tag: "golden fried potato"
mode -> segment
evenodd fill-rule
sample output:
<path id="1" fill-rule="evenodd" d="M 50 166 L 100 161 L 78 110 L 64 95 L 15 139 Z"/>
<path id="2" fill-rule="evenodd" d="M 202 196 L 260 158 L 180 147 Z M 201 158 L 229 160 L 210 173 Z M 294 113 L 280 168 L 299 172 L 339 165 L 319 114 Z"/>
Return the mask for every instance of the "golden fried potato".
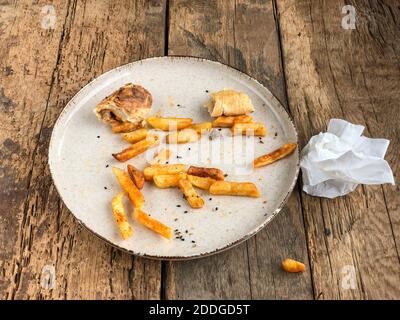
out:
<path id="1" fill-rule="evenodd" d="M 113 214 L 118 226 L 121 235 L 124 240 L 132 236 L 133 232 L 133 231 L 129 223 L 128 223 L 123 204 L 122 199 L 124 194 L 122 192 L 118 194 L 112 199 L 112 210 Z"/>
<path id="2" fill-rule="evenodd" d="M 200 133 L 199 133 L 193 129 L 189 128 L 181 130 L 168 134 L 166 137 L 166 143 L 169 144 L 178 144 L 194 142 L 198 141 L 200 138 Z"/>
<path id="3" fill-rule="evenodd" d="M 220 169 L 214 168 L 210 168 L 200 167 L 190 166 L 187 172 L 190 175 L 202 177 L 209 177 L 216 180 L 224 180 L 224 174 Z"/>
<path id="4" fill-rule="evenodd" d="M 172 229 L 169 227 L 163 224 L 157 220 L 151 217 L 144 212 L 139 209 L 135 208 L 134 212 L 134 216 L 138 222 L 139 222 L 148 228 L 154 231 L 164 237 L 168 239 L 172 239 Z"/>
<path id="5" fill-rule="evenodd" d="M 151 181 L 155 175 L 176 174 L 181 173 L 186 171 L 185 169 L 185 165 L 183 164 L 178 164 L 160 165 L 156 164 L 158 165 L 152 165 L 148 167 L 145 168 L 143 172 L 146 180 L 150 180 Z"/>
<path id="6" fill-rule="evenodd" d="M 188 118 L 168 118 L 154 117 L 150 117 L 145 120 L 153 127 L 153 128 L 165 131 L 171 131 L 180 130 L 189 127 L 192 123 L 192 119 Z"/>
<path id="7" fill-rule="evenodd" d="M 146 138 L 148 134 L 148 130 L 145 128 L 139 128 L 141 129 L 134 130 L 134 131 L 122 134 L 122 138 L 126 141 L 130 143 L 135 143 L 142 140 Z"/>
<path id="8" fill-rule="evenodd" d="M 290 259 L 286 259 L 282 262 L 282 266 L 285 271 L 292 273 L 302 272 L 305 271 L 305 266 L 303 263 Z"/>
<path id="9" fill-rule="evenodd" d="M 202 177 L 191 175 L 187 175 L 187 177 L 186 179 L 190 181 L 192 184 L 194 186 L 204 190 L 209 190 L 210 186 L 215 182 L 217 181 L 217 180 L 207 177 Z"/>
<path id="10" fill-rule="evenodd" d="M 245 196 L 252 197 L 259 197 L 260 194 L 255 184 L 248 182 L 234 182 L 220 181 L 216 181 L 210 186 L 209 191 L 211 194 L 220 195 Z"/>
<path id="11" fill-rule="evenodd" d="M 192 124 L 190 127 L 190 128 L 196 131 L 201 134 L 211 130 L 212 128 L 212 123 L 210 122 L 205 122 L 201 123 Z"/>
<path id="12" fill-rule="evenodd" d="M 137 129 L 139 127 L 138 124 L 136 124 L 129 122 L 114 122 L 112 126 L 112 132 L 115 133 L 125 133 L 130 132 Z"/>
<path id="13" fill-rule="evenodd" d="M 138 188 L 138 189 L 142 189 L 145 181 L 143 173 L 139 170 L 137 169 L 133 166 L 129 164 L 128 163 L 127 170 L 129 175 L 132 180 Z"/>
<path id="14" fill-rule="evenodd" d="M 241 115 L 237 116 L 221 116 L 216 118 L 212 123 L 213 128 L 214 127 L 227 128 L 233 127 L 234 123 L 249 123 L 253 121 L 252 117 L 248 115 Z"/>
<path id="15" fill-rule="evenodd" d="M 144 198 L 140 191 L 136 186 L 127 173 L 119 168 L 113 167 L 112 170 L 118 181 L 121 187 L 128 195 L 128 196 L 132 203 L 136 208 L 140 208 L 143 204 L 144 202 Z"/>
<path id="16" fill-rule="evenodd" d="M 159 144 L 160 141 L 158 136 L 156 135 L 148 135 L 146 138 L 138 142 L 118 153 L 114 154 L 112 154 L 114 158 L 118 160 L 119 161 L 124 162 L 144 152 L 150 148 L 155 146 Z"/>
<path id="17" fill-rule="evenodd" d="M 231 128 L 231 131 L 233 135 L 248 135 L 261 136 L 265 136 L 267 132 L 265 126 L 261 123 L 239 123 L 235 122 Z"/>
<path id="18" fill-rule="evenodd" d="M 287 143 L 280 148 L 268 154 L 261 156 L 257 158 L 253 161 L 253 167 L 255 168 L 265 166 L 283 158 L 289 155 L 296 149 L 297 145 L 298 144 L 291 143 Z"/>
<path id="19" fill-rule="evenodd" d="M 153 177 L 153 181 L 155 185 L 159 188 L 166 188 L 177 187 L 180 179 L 186 179 L 187 175 L 188 174 L 181 172 L 183 173 L 173 174 L 168 174 L 154 175 Z"/>
<path id="20" fill-rule="evenodd" d="M 192 208 L 200 208 L 204 206 L 204 200 L 197 194 L 190 181 L 185 179 L 180 179 L 178 183 L 179 188 L 184 195 L 189 204 Z"/>

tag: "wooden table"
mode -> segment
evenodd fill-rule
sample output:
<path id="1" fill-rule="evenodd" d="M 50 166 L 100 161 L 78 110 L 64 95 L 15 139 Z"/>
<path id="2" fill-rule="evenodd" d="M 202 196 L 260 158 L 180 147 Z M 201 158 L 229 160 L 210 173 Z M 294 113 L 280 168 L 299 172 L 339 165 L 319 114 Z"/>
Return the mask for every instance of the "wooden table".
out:
<path id="1" fill-rule="evenodd" d="M 298 128 L 302 147 L 313 134 L 325 130 L 329 119 L 336 117 L 364 125 L 367 136 L 388 138 L 392 141 L 386 157 L 397 176 L 400 171 L 399 151 L 400 145 L 400 1 L 285 0 L 186 1 L 182 0 L 124 1 L 72 0 L 6 1 L 0 3 L 0 248 L 0 299 L 183 299 L 196 298 L 219 299 L 353 299 L 400 298 L 400 202 L 398 185 L 359 186 L 352 194 L 332 200 L 311 197 L 302 192 L 300 182 L 282 213 L 262 231 L 246 242 L 226 252 L 199 260 L 183 262 L 161 262 L 134 257 L 119 251 L 99 240 L 77 224 L 60 199 L 52 183 L 47 164 L 48 145 L 53 125 L 66 103 L 80 88 L 99 75 L 117 66 L 146 57 L 168 55 L 191 55 L 221 61 L 247 72 L 268 87 L 289 110 Z M 306 262 L 307 272 L 300 274 L 288 274 L 281 271 L 280 262 L 288 256 Z M 356 17 L 355 29 L 342 28 L 344 2 L 354 6 Z M 52 290 L 40 283 L 46 266 L 55 266 L 56 282 Z"/>

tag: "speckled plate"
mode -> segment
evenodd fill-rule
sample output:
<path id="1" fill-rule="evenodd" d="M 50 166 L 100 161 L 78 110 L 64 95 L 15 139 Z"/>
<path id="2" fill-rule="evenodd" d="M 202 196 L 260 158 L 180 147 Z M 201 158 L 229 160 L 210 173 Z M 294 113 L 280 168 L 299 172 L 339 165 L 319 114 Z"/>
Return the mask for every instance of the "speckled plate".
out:
<path id="1" fill-rule="evenodd" d="M 296 130 L 286 111 L 268 89 L 249 76 L 223 64 L 203 59 L 188 57 L 157 57 L 134 62 L 109 71 L 92 81 L 76 94 L 61 113 L 52 133 L 49 152 L 49 164 L 54 183 L 65 204 L 80 223 L 99 237 L 111 244 L 130 253 L 155 259 L 188 259 L 206 256 L 229 248 L 247 239 L 265 227 L 281 209 L 293 188 L 298 175 L 299 156 L 297 151 L 290 156 L 272 165 L 253 170 L 249 161 L 278 147 L 287 142 L 297 142 Z M 219 167 L 227 174 L 226 180 L 254 182 L 260 191 L 261 198 L 213 196 L 199 190 L 199 194 L 205 199 L 205 206 L 200 209 L 191 209 L 178 189 L 159 189 L 147 182 L 142 192 L 146 200 L 143 210 L 178 232 L 184 240 L 180 239 L 167 240 L 138 224 L 131 216 L 132 209 L 127 202 L 125 208 L 129 214 L 129 221 L 133 227 L 134 236 L 127 240 L 121 239 L 111 211 L 111 198 L 121 190 L 111 171 L 112 166 L 126 169 L 126 164 L 118 162 L 110 155 L 128 146 L 118 135 L 112 134 L 110 128 L 97 120 L 92 110 L 106 96 L 128 82 L 139 84 L 148 89 L 153 96 L 152 114 L 180 117 L 191 117 L 196 122 L 211 120 L 203 105 L 210 99 L 208 93 L 228 88 L 248 93 L 255 107 L 254 120 L 265 124 L 269 133 L 263 140 L 256 137 L 231 137 L 227 128 L 204 135 L 199 143 L 179 145 L 173 152 L 170 162 Z M 157 150 L 153 149 L 127 162 L 142 170 Z"/>

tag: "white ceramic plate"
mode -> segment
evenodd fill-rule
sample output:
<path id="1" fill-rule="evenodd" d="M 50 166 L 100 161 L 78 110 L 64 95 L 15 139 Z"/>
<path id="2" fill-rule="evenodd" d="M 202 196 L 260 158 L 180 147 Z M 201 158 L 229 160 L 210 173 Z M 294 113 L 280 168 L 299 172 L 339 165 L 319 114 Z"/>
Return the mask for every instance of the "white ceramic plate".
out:
<path id="1" fill-rule="evenodd" d="M 281 209 L 293 188 L 297 179 L 299 157 L 297 151 L 290 156 L 269 166 L 253 170 L 247 161 L 271 151 L 287 142 L 297 142 L 297 132 L 287 113 L 269 90 L 247 75 L 225 65 L 207 60 L 189 57 L 157 57 L 134 62 L 112 70 L 94 80 L 77 93 L 61 113 L 52 133 L 49 152 L 49 165 L 55 185 L 63 201 L 78 221 L 98 236 L 115 246 L 137 255 L 161 259 L 186 259 L 200 257 L 218 252 L 244 241 L 264 227 Z M 97 120 L 92 110 L 106 96 L 128 82 L 139 84 L 150 90 L 153 97 L 152 113 L 164 116 L 191 117 L 196 122 L 211 120 L 203 105 L 209 100 L 209 93 L 228 88 L 248 93 L 256 109 L 253 115 L 254 120 L 265 124 L 269 133 L 260 143 L 258 137 L 231 138 L 228 129 L 214 132 L 212 141 L 206 133 L 200 143 L 179 145 L 174 151 L 169 163 L 180 163 L 222 168 L 227 175 L 226 180 L 254 182 L 262 194 L 260 198 L 213 196 L 199 190 L 205 201 L 203 209 L 191 209 L 178 189 L 159 189 L 147 182 L 142 192 L 146 200 L 144 211 L 181 233 L 185 241 L 175 238 L 169 241 L 140 225 L 129 216 L 129 222 L 133 225 L 134 236 L 127 240 L 122 240 L 111 212 L 111 198 L 121 190 L 111 171 L 112 166 L 126 169 L 126 165 L 113 159 L 111 153 L 117 152 L 128 146 L 118 135 L 112 134 L 110 128 Z M 146 166 L 146 158 L 152 157 L 156 150 L 152 149 L 147 154 L 143 154 L 127 162 L 141 169 Z M 132 209 L 127 202 L 126 209 L 130 214 Z"/>

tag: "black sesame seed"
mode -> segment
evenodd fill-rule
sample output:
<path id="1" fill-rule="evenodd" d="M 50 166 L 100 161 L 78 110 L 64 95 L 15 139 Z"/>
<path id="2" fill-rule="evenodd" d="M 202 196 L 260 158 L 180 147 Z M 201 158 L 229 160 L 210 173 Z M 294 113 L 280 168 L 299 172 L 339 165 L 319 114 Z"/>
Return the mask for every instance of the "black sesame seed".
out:
<path id="1" fill-rule="evenodd" d="M 173 230 L 176 232 L 179 230 L 177 229 Z"/>
<path id="2" fill-rule="evenodd" d="M 177 207 L 181 207 L 181 205 L 179 204 L 177 205 L 175 206 Z"/>
<path id="3" fill-rule="evenodd" d="M 274 135 L 275 135 L 276 138 L 278 135 L 278 133 L 276 131 Z"/>
<path id="4" fill-rule="evenodd" d="M 212 199 L 213 198 L 209 198 L 210 202 Z"/>
<path id="5" fill-rule="evenodd" d="M 224 177 L 227 177 L 228 175 L 229 174 L 224 174 Z"/>
<path id="6" fill-rule="evenodd" d="M 175 218 L 174 221 L 178 221 L 178 218 Z"/>
<path id="7" fill-rule="evenodd" d="M 191 150 L 190 146 L 188 149 L 189 150 Z"/>
<path id="8" fill-rule="evenodd" d="M 185 233 L 188 233 L 188 230 L 185 230 Z"/>
<path id="9" fill-rule="evenodd" d="M 166 163 L 167 164 L 169 164 L 168 160 Z"/>
<path id="10" fill-rule="evenodd" d="M 177 155 L 176 157 L 177 159 L 181 159 L 182 157 Z"/>
<path id="11" fill-rule="evenodd" d="M 106 167 L 107 168 L 110 166 L 107 164 Z"/>
<path id="12" fill-rule="evenodd" d="M 264 144 L 264 143 L 261 139 L 259 142 L 260 144 Z"/>
<path id="13" fill-rule="evenodd" d="M 107 190 L 107 187 L 104 187 L 105 190 Z"/>
<path id="14" fill-rule="evenodd" d="M 218 127 L 218 131 L 221 131 L 223 129 L 219 128 Z"/>
<path id="15" fill-rule="evenodd" d="M 182 105 L 178 104 L 176 105 L 179 107 Z"/>
<path id="16" fill-rule="evenodd" d="M 217 212 L 218 208 L 218 207 L 216 207 L 215 209 Z"/>
<path id="17" fill-rule="evenodd" d="M 97 136 L 97 138 L 100 138 L 100 136 Z"/>
<path id="18" fill-rule="evenodd" d="M 190 242 L 195 243 L 195 241 L 193 240 Z"/>
<path id="19" fill-rule="evenodd" d="M 185 239 L 183 238 L 181 238 L 181 241 L 185 241 Z"/>
<path id="20" fill-rule="evenodd" d="M 206 93 L 210 92 L 208 91 L 210 90 L 205 90 Z"/>
<path id="21" fill-rule="evenodd" d="M 188 213 L 187 209 L 186 211 L 185 209 L 184 213 Z"/>

